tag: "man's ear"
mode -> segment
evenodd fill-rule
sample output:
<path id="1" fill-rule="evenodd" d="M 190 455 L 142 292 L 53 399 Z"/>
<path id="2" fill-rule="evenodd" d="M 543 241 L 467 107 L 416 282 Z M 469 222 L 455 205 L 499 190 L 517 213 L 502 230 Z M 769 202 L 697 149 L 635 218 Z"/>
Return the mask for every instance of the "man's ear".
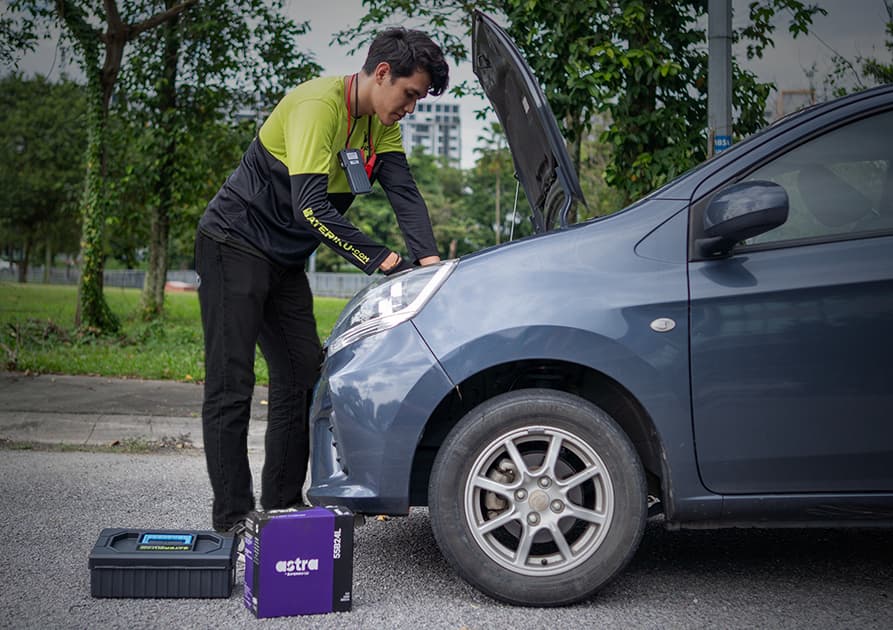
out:
<path id="1" fill-rule="evenodd" d="M 380 83 L 389 75 L 391 71 L 390 64 L 387 62 L 380 62 L 376 67 L 373 73 L 373 75 L 377 82 Z"/>

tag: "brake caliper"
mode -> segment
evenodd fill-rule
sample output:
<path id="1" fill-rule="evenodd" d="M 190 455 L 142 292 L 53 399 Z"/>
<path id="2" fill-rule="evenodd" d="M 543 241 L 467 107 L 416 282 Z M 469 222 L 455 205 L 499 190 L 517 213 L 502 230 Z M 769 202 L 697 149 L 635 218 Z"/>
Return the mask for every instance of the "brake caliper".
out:
<path id="1" fill-rule="evenodd" d="M 498 483 L 507 485 L 511 483 L 515 480 L 516 472 L 515 467 L 512 461 L 508 459 L 502 459 L 495 468 L 490 471 L 488 478 Z M 508 499 L 489 490 L 485 495 L 484 500 L 484 504 L 488 511 L 487 516 L 492 519 L 493 518 L 508 507 L 509 503 Z"/>

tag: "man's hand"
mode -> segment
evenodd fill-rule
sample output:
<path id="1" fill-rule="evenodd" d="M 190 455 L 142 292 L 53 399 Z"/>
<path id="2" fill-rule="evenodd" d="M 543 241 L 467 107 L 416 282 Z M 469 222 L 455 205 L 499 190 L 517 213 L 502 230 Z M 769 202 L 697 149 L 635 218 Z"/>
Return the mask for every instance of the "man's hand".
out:
<path id="1" fill-rule="evenodd" d="M 383 273 L 389 273 L 393 271 L 396 266 L 402 260 L 398 253 L 391 251 L 381 264 L 379 268 Z"/>
<path id="2" fill-rule="evenodd" d="M 413 266 L 404 260 L 395 252 L 390 252 L 382 263 L 379 268 L 385 275 L 389 275 L 414 268 Z"/>
<path id="3" fill-rule="evenodd" d="M 382 263 L 379 268 L 386 276 L 394 273 L 412 268 L 412 265 L 408 264 L 398 253 L 391 251 Z M 436 255 L 420 258 L 418 263 L 422 266 L 431 265 L 441 261 L 440 257 Z"/>

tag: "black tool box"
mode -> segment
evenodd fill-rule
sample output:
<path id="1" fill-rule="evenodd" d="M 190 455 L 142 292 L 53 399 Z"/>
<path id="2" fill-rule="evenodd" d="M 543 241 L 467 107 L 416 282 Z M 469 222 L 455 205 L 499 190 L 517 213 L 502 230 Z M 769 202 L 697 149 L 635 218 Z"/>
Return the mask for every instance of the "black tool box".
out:
<path id="1" fill-rule="evenodd" d="M 231 596 L 235 575 L 235 561 L 237 549 L 233 537 L 205 531 L 153 530 L 106 528 L 101 533 L 90 555 L 91 593 L 94 597 L 146 598 L 225 598 Z"/>

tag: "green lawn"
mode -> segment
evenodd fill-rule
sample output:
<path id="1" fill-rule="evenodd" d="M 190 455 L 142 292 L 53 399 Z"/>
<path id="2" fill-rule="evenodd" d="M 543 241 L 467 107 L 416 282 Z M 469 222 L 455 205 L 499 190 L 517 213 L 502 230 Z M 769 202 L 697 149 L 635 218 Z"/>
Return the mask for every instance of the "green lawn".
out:
<path id="1" fill-rule="evenodd" d="M 40 373 L 80 374 L 188 381 L 200 381 L 204 379 L 202 334 L 197 294 L 193 292 L 171 293 L 166 296 L 164 318 L 148 324 L 138 319 L 139 289 L 105 288 L 105 295 L 110 307 L 121 320 L 123 329 L 117 336 L 98 338 L 79 335 L 74 328 L 77 288 L 69 286 L 0 283 L 0 364 L 7 369 Z M 347 300 L 334 298 L 314 298 L 318 333 L 324 341 Z M 258 383 L 268 384 L 267 366 L 258 350 L 255 370 Z"/>

